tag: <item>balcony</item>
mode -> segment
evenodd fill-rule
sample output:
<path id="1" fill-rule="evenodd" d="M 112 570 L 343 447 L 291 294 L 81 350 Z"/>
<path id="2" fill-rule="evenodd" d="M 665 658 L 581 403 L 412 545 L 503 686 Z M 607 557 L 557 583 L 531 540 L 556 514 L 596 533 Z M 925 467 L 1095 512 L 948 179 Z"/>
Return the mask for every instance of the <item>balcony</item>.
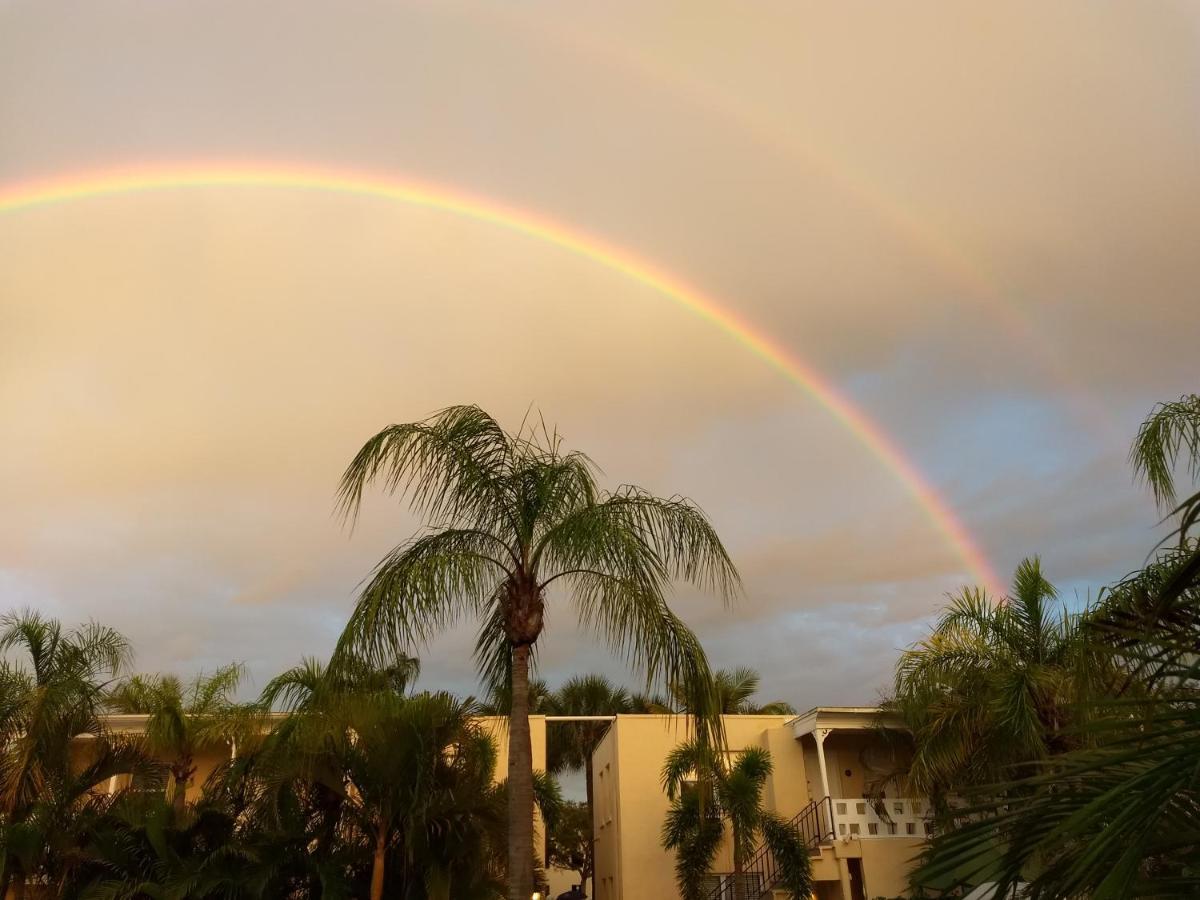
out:
<path id="1" fill-rule="evenodd" d="M 907 838 L 923 839 L 932 835 L 931 810 L 927 800 L 911 798 L 896 798 L 873 801 L 861 798 L 836 798 L 832 799 L 836 837 L 840 839 Z"/>

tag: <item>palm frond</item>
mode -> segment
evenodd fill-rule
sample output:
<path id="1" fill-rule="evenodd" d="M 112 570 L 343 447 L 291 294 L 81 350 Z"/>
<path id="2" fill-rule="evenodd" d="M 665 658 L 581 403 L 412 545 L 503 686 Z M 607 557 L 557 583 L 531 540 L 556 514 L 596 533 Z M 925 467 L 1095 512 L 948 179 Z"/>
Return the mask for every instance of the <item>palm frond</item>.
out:
<path id="1" fill-rule="evenodd" d="M 1170 505 L 1175 499 L 1174 470 L 1181 454 L 1186 453 L 1189 472 L 1193 478 L 1200 477 L 1200 394 L 1182 395 L 1179 400 L 1159 404 L 1142 424 L 1130 452 L 1130 459 L 1136 474 L 1147 482 L 1160 506 Z"/>
<path id="2" fill-rule="evenodd" d="M 425 643 L 431 635 L 457 622 L 464 613 L 479 613 L 510 573 L 504 563 L 492 555 L 494 541 L 473 530 L 450 529 L 420 536 L 393 550 L 377 567 L 363 589 L 339 645 L 337 653 L 361 655 L 375 662 L 406 656 L 411 649 Z"/>
<path id="3" fill-rule="evenodd" d="M 343 517 L 353 520 L 359 512 L 364 486 L 378 480 L 388 494 L 398 495 L 431 521 L 466 524 L 490 531 L 514 521 L 513 498 L 508 480 L 514 466 L 516 455 L 512 440 L 494 419 L 476 406 L 449 407 L 422 422 L 389 426 L 372 437 L 360 450 L 343 475 L 338 495 L 338 508 Z"/>

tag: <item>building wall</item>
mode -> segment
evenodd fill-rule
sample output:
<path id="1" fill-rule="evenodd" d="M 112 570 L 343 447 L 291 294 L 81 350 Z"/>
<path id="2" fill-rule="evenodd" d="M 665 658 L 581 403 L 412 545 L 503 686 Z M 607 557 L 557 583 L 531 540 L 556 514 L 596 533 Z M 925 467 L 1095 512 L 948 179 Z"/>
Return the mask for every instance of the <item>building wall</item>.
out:
<path id="1" fill-rule="evenodd" d="M 621 875 L 620 854 L 622 834 L 617 825 L 620 821 L 619 798 L 616 788 L 620 774 L 617 748 L 617 729 L 622 727 L 620 718 L 609 729 L 593 754 L 593 830 L 595 842 L 595 873 L 593 894 L 595 898 L 616 898 Z"/>
<path id="2" fill-rule="evenodd" d="M 674 856 L 661 846 L 661 829 L 670 805 L 661 784 L 661 769 L 670 750 L 691 736 L 688 718 L 675 716 L 619 715 L 592 757 L 595 774 L 596 900 L 639 900 L 644 897 L 678 898 L 674 878 Z M 815 743 L 811 735 L 798 740 L 788 724 L 792 716 L 726 716 L 725 729 L 731 754 L 755 745 L 770 751 L 774 769 L 764 789 L 764 806 L 787 819 L 794 816 L 813 800 L 823 797 Z M 814 874 L 819 882 L 818 897 L 822 900 L 843 900 L 842 880 L 847 860 L 861 859 L 866 898 L 904 896 L 911 859 L 920 851 L 921 841 L 901 838 L 838 841 L 814 858 Z M 875 733 L 830 733 L 824 744 L 831 794 L 836 797 L 862 797 L 865 785 L 875 776 L 863 763 L 863 751 L 881 738 Z M 732 871 L 732 854 L 727 839 L 713 864 L 713 872 Z"/>
<path id="3" fill-rule="evenodd" d="M 890 898 L 908 896 L 908 874 L 912 868 L 912 863 L 924 846 L 923 841 L 910 839 L 887 839 L 883 840 L 859 840 L 867 900 L 880 897 Z"/>
<path id="4" fill-rule="evenodd" d="M 691 735 L 687 716 L 621 715 L 615 721 L 592 759 L 596 774 L 597 900 L 637 900 L 644 897 L 675 898 L 674 858 L 661 847 L 661 828 L 670 805 L 661 784 L 661 769 L 668 752 Z M 791 716 L 732 716 L 725 719 L 726 735 L 731 753 L 756 745 L 772 751 L 775 770 L 767 790 L 783 799 L 786 808 L 797 812 L 805 803 L 803 758 L 796 741 L 784 742 L 767 733 L 769 729 L 780 730 Z M 727 844 L 718 856 L 714 869 L 728 871 L 733 865 Z"/>
<path id="5" fill-rule="evenodd" d="M 508 724 L 508 716 L 483 716 L 478 721 L 482 729 L 492 738 L 497 750 L 496 781 L 502 781 L 508 778 L 509 743 Z M 546 721 L 544 715 L 530 715 L 530 732 L 533 767 L 534 771 L 544 771 L 546 766 Z M 538 849 L 539 858 L 544 856 L 545 839 L 542 818 L 539 811 L 535 807 L 534 820 L 534 847 Z"/>
<path id="6" fill-rule="evenodd" d="M 223 743 L 197 752 L 194 761 L 196 772 L 188 784 L 187 797 L 189 801 L 199 799 L 208 778 L 216 768 L 229 760 L 233 749 L 230 745 Z M 485 716 L 478 720 L 481 727 L 495 742 L 497 753 L 496 780 L 501 781 L 508 777 L 508 741 L 507 716 Z M 544 770 L 546 757 L 546 724 L 544 715 L 530 716 L 531 746 L 534 770 Z M 141 728 L 134 723 L 123 722 L 119 730 L 125 733 L 137 734 Z M 119 776 L 109 786 L 114 789 L 125 788 L 129 783 L 129 776 Z M 87 742 L 80 742 L 76 751 L 82 760 L 88 753 Z M 541 817 L 535 813 L 535 827 L 538 833 L 536 840 L 541 841 Z M 127 720 L 135 717 L 119 717 Z"/>

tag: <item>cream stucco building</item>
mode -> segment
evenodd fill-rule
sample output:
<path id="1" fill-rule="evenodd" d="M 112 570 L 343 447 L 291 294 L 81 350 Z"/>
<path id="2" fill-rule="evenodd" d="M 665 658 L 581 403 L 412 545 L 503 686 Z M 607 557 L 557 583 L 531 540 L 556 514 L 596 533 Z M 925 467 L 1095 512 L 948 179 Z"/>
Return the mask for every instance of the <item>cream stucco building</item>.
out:
<path id="1" fill-rule="evenodd" d="M 186 799 L 190 801 L 199 799 L 205 783 L 216 768 L 237 754 L 237 748 L 232 742 L 200 748 L 194 758 L 195 771 L 188 783 Z M 507 716 L 483 716 L 476 720 L 483 730 L 491 736 L 496 749 L 496 779 L 507 778 L 508 756 Z M 109 714 L 101 717 L 106 729 L 112 733 L 137 735 L 144 733 L 149 716 L 142 714 Z M 546 717 L 532 714 L 530 721 L 531 748 L 534 770 L 544 769 L 546 756 Z M 110 792 L 130 786 L 131 776 L 114 776 L 109 785 Z M 76 742 L 77 752 L 82 759 L 87 758 L 89 737 L 83 734 Z M 287 714 L 274 713 L 268 719 L 278 719 Z"/>
<path id="2" fill-rule="evenodd" d="M 871 900 L 905 895 L 910 864 L 928 833 L 928 806 L 922 799 L 897 796 L 896 785 L 886 779 L 909 744 L 903 732 L 870 708 L 819 707 L 799 716 L 725 716 L 725 730 L 730 752 L 757 745 L 771 752 L 774 770 L 765 790 L 764 806 L 794 823 L 810 844 L 819 900 Z M 670 750 L 689 736 L 687 717 L 650 715 L 618 715 L 593 756 L 596 851 L 595 897 L 599 900 L 661 900 L 678 897 L 671 854 L 662 848 L 660 834 L 669 803 L 660 782 L 662 766 Z M 726 845 L 717 860 L 712 881 L 713 900 L 721 896 L 719 885 L 728 885 L 733 863 Z M 765 858 L 753 868 L 764 893 L 771 888 L 770 861 Z M 886 816 L 864 797 L 872 784 L 881 784 Z"/>

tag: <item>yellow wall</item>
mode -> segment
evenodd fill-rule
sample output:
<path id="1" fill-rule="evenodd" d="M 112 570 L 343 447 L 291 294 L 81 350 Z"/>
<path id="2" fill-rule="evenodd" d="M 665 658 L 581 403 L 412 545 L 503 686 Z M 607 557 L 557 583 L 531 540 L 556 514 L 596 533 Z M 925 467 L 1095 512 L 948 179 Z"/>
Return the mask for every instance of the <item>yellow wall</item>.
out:
<path id="1" fill-rule="evenodd" d="M 593 757 L 596 780 L 597 900 L 637 900 L 644 897 L 675 898 L 673 857 L 661 847 L 661 828 L 670 804 L 660 782 L 663 762 L 672 748 L 689 737 L 689 719 L 680 716 L 622 715 L 615 721 Z M 765 735 L 768 729 L 778 730 L 791 716 L 726 716 L 725 729 L 730 750 L 736 752 L 752 745 L 772 749 L 776 771 L 767 790 L 787 799 L 788 808 L 797 811 L 805 804 L 803 758 L 793 738 L 790 744 Z M 727 845 L 719 855 L 715 868 L 728 870 L 732 864 Z"/>
<path id="2" fill-rule="evenodd" d="M 668 900 L 679 896 L 674 881 L 674 856 L 661 846 L 661 829 L 670 805 L 660 782 L 662 766 L 671 749 L 690 737 L 688 717 L 675 716 L 619 715 L 593 755 L 595 778 L 596 900 L 638 900 L 647 896 Z M 727 716 L 724 721 L 730 751 L 735 753 L 750 746 L 764 747 L 772 754 L 773 772 L 764 788 L 764 806 L 788 819 L 823 795 L 815 743 L 810 735 L 798 741 L 788 724 L 792 716 Z M 867 899 L 906 894 L 909 860 L 919 852 L 920 840 L 898 838 L 838 842 L 814 858 L 814 875 L 819 882 L 818 898 L 842 900 L 841 875 L 848 859 L 861 859 Z M 831 792 L 834 797 L 862 797 L 864 786 L 873 776 L 862 763 L 863 749 L 882 739 L 871 731 L 830 733 L 824 744 Z M 732 862 L 728 839 L 713 864 L 713 872 L 731 872 Z"/>
<path id="3" fill-rule="evenodd" d="M 862 840 L 858 842 L 861 848 L 862 863 L 867 900 L 877 897 L 897 897 L 908 894 L 908 876 L 912 861 L 922 850 L 923 841 L 906 838 L 878 840 Z"/>
<path id="4" fill-rule="evenodd" d="M 508 718 L 504 716 L 485 716 L 478 719 L 481 728 L 492 738 L 497 750 L 496 778 L 499 782 L 508 778 Z M 530 732 L 533 767 L 534 771 L 544 771 L 546 764 L 546 723 L 544 715 L 530 715 Z M 544 837 L 540 813 L 535 808 L 534 844 L 540 859 L 544 854 Z"/>
<path id="5" fill-rule="evenodd" d="M 196 771 L 188 786 L 187 800 L 199 799 L 206 780 L 217 767 L 230 759 L 232 748 L 228 745 L 222 744 L 197 752 L 194 763 Z M 489 716 L 478 719 L 483 730 L 491 736 L 496 746 L 497 754 L 496 779 L 501 780 L 507 779 L 508 745 L 507 717 Z M 544 716 L 536 715 L 530 717 L 531 746 L 534 770 L 544 770 L 546 755 L 546 724 Z M 129 784 L 129 776 L 119 776 L 112 786 L 119 789 Z M 122 723 L 120 732 L 138 734 L 138 726 Z M 81 741 L 79 753 L 83 756 L 87 755 L 86 744 Z M 540 816 L 534 819 L 540 834 Z"/>

